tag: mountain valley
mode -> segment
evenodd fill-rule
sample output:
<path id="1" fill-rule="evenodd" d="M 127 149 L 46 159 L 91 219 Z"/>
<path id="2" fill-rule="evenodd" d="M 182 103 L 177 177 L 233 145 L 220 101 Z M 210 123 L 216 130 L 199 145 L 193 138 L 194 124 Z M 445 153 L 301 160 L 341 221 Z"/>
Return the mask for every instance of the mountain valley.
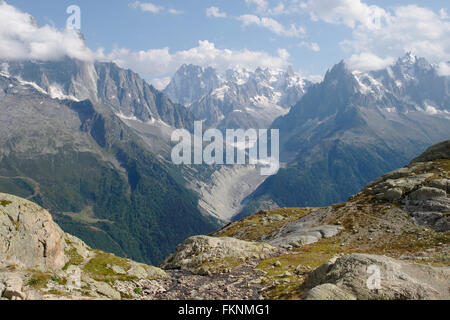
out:
<path id="1" fill-rule="evenodd" d="M 186 240 L 156 268 L 89 248 L 80 240 L 62 231 L 53 221 L 48 212 L 32 202 L 6 194 L 0 194 L 0 298 L 18 300 L 26 299 L 73 300 L 106 299 L 110 300 L 131 299 L 135 300 L 172 299 L 282 299 L 335 300 L 449 299 L 450 274 L 448 265 L 450 221 L 448 214 L 450 207 L 449 195 L 450 139 L 432 147 L 405 167 L 386 174 L 372 182 L 346 202 L 319 208 L 287 208 L 261 211 L 250 217 L 229 224 L 208 236 L 195 236 Z M 368 285 L 371 275 L 370 268 L 378 268 L 380 276 L 380 287 L 372 288 Z"/>

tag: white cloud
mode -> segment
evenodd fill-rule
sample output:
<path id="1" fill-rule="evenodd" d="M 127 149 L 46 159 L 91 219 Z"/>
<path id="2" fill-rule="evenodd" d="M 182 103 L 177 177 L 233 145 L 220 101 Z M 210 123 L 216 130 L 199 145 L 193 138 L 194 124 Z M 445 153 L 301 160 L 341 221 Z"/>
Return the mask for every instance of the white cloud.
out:
<path id="1" fill-rule="evenodd" d="M 448 16 L 445 8 L 436 13 L 429 9 L 414 5 L 400 6 L 387 10 L 374 5 L 368 5 L 360 0 L 309 0 L 304 6 L 313 20 L 342 25 L 352 28 L 352 39 L 341 41 L 341 47 L 352 56 L 349 60 L 362 67 L 361 61 L 366 61 L 371 67 L 377 67 L 394 57 L 402 56 L 407 52 L 412 52 L 418 56 L 422 56 L 435 63 L 450 60 L 450 21 L 446 20 Z"/>
<path id="2" fill-rule="evenodd" d="M 300 2 L 300 0 L 280 1 L 275 5 L 271 8 L 269 2 L 265 0 L 246 0 L 247 5 L 251 6 L 255 6 L 254 12 L 260 15 L 265 16 L 274 16 L 283 15 L 296 14 L 304 11 L 304 8 L 302 8 L 303 2 Z"/>
<path id="3" fill-rule="evenodd" d="M 280 2 L 277 6 L 272 9 L 271 8 L 268 12 L 268 14 L 277 15 L 286 14 L 290 11 L 286 9 L 284 3 Z"/>
<path id="4" fill-rule="evenodd" d="M 226 13 L 221 11 L 218 7 L 213 7 L 215 6 L 206 9 L 206 13 L 207 17 L 222 18 L 226 18 L 227 16 L 227 14 Z"/>
<path id="5" fill-rule="evenodd" d="M 353 70 L 357 70 L 362 72 L 382 69 L 393 63 L 395 60 L 392 56 L 385 59 L 383 59 L 371 53 L 367 52 L 364 52 L 359 54 L 353 54 L 350 58 L 346 60 L 347 65 Z"/>
<path id="6" fill-rule="evenodd" d="M 93 59 L 93 54 L 87 47 L 77 31 L 73 30 L 65 30 L 61 31 L 47 25 L 40 28 L 31 15 L 22 12 L 5 2 L 0 2 L 0 59 L 9 59 L 13 60 L 18 59 L 55 60 L 66 56 L 85 61 Z"/>
<path id="7" fill-rule="evenodd" d="M 354 53 L 369 52 L 379 56 L 400 56 L 408 52 L 412 52 L 417 55 L 425 57 L 432 62 L 437 63 L 450 60 L 450 22 L 440 19 L 439 15 L 428 9 L 419 7 L 414 5 L 398 7 L 391 13 L 390 13 L 379 28 L 371 28 L 362 24 L 356 27 L 353 32 L 353 39 L 345 41 L 341 44 L 343 48 Z"/>
<path id="8" fill-rule="evenodd" d="M 256 12 L 261 14 L 265 14 L 266 13 L 269 6 L 269 4 L 267 0 L 246 0 L 244 1 L 248 4 L 246 5 L 256 5 Z"/>
<path id="9" fill-rule="evenodd" d="M 382 19 L 386 14 L 385 10 L 376 6 L 370 6 L 358 0 L 310 0 L 302 6 L 309 12 L 312 20 L 317 21 L 322 20 L 329 23 L 339 24 L 343 24 L 353 28 L 358 24 L 363 24 L 369 26 L 374 24 L 378 19 Z"/>
<path id="10" fill-rule="evenodd" d="M 184 12 L 180 10 L 173 9 L 169 9 L 168 12 L 172 14 L 177 15 L 184 14 Z"/>
<path id="11" fill-rule="evenodd" d="M 162 78 L 155 78 L 150 81 L 153 86 L 158 90 L 162 90 L 161 91 L 165 89 L 169 83 L 170 83 L 171 79 L 170 77 L 166 77 Z"/>
<path id="12" fill-rule="evenodd" d="M 98 58 L 102 60 L 107 60 L 115 62 L 122 67 L 129 68 L 147 77 L 158 77 L 173 73 L 183 64 L 193 64 L 205 67 L 210 66 L 216 68 L 220 71 L 238 68 L 255 69 L 258 67 L 285 68 L 289 65 L 288 60 L 290 56 L 287 50 L 283 49 L 279 49 L 276 56 L 271 55 L 263 51 L 251 51 L 246 49 L 234 51 L 229 49 L 219 49 L 215 47 L 214 43 L 206 41 L 199 41 L 199 46 L 189 49 L 171 53 L 169 48 L 156 49 L 152 49 L 145 51 L 132 51 L 128 49 L 118 48 L 107 54 L 100 52 Z"/>
<path id="13" fill-rule="evenodd" d="M 303 41 L 300 43 L 300 47 L 301 46 L 305 47 L 315 52 L 319 52 L 320 50 L 320 48 L 318 44 L 314 42 L 309 42 Z"/>
<path id="14" fill-rule="evenodd" d="M 0 59 L 11 60 L 21 60 L 32 59 L 45 61 L 60 59 L 66 56 L 85 61 L 99 60 L 104 61 L 112 61 L 123 67 L 132 69 L 147 78 L 159 78 L 152 81 L 154 85 L 161 88 L 167 81 L 166 76 L 174 72 L 183 64 L 195 64 L 201 66 L 212 66 L 221 71 L 237 68 L 255 69 L 261 67 L 285 68 L 289 65 L 288 60 L 290 55 L 286 49 L 279 49 L 276 56 L 263 51 L 253 51 L 246 49 L 238 50 L 222 49 L 216 48 L 214 43 L 207 41 L 199 41 L 198 46 L 185 50 L 170 52 L 169 48 L 165 48 L 135 51 L 125 48 L 117 48 L 108 53 L 101 48 L 94 53 L 87 46 L 76 30 L 65 30 L 61 31 L 49 26 L 39 27 L 31 15 L 22 12 L 4 2 L 0 2 Z"/>
<path id="15" fill-rule="evenodd" d="M 281 1 L 274 7 L 270 8 L 268 1 L 264 0 L 244 0 L 248 5 L 252 5 L 256 6 L 255 11 L 258 14 L 266 16 L 275 16 L 285 14 L 298 13 L 298 0 L 291 0 L 287 8 L 285 3 Z"/>
<path id="16" fill-rule="evenodd" d="M 280 49 L 277 50 L 278 55 L 281 59 L 286 60 L 288 60 L 290 57 L 290 53 L 285 49 L 280 48 Z"/>
<path id="17" fill-rule="evenodd" d="M 319 83 L 323 81 L 323 76 L 321 75 L 305 75 L 304 78 L 314 83 Z"/>
<path id="18" fill-rule="evenodd" d="M 293 37 L 299 37 L 307 32 L 305 30 L 303 27 L 298 27 L 293 24 L 292 23 L 288 29 L 277 21 L 271 18 L 263 17 L 261 18 L 255 15 L 246 14 L 238 17 L 237 20 L 241 21 L 244 27 L 251 25 L 255 25 L 269 29 L 272 32 L 280 36 Z"/>
<path id="19" fill-rule="evenodd" d="M 142 10 L 144 12 L 150 12 L 156 14 L 162 13 L 162 12 L 166 11 L 166 7 L 162 6 L 156 5 L 150 2 L 144 2 L 136 1 L 134 2 L 129 4 L 129 7 Z M 173 8 L 171 9 L 167 9 L 168 13 L 176 15 L 179 15 L 184 13 L 183 11 L 174 9 Z"/>
<path id="20" fill-rule="evenodd" d="M 155 5 L 155 4 L 148 2 L 143 2 L 137 1 L 133 3 L 130 3 L 129 6 L 133 8 L 138 8 L 145 12 L 158 13 L 159 13 L 164 10 L 164 7 Z"/>
<path id="21" fill-rule="evenodd" d="M 444 76 L 450 76 L 450 63 L 448 62 L 441 62 L 438 66 L 438 71 L 439 75 Z"/>
<path id="22" fill-rule="evenodd" d="M 311 74 L 301 69 L 300 69 L 296 72 L 301 75 L 302 78 L 310 81 L 314 83 L 319 83 L 323 81 L 323 75 Z"/>

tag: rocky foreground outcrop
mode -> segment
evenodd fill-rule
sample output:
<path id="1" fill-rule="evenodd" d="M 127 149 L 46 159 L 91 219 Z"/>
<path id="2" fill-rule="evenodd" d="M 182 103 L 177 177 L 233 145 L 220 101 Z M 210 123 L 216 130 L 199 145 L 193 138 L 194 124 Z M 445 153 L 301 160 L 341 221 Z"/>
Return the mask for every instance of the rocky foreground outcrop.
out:
<path id="1" fill-rule="evenodd" d="M 159 268 L 145 265 L 90 248 L 80 240 L 62 231 L 53 221 L 49 213 L 35 204 L 20 198 L 0 193 L 0 299 L 282 299 L 334 300 L 377 299 L 450 299 L 450 257 L 449 204 L 450 140 L 431 148 L 404 168 L 389 173 L 370 183 L 359 193 L 346 202 L 323 208 L 285 208 L 261 211 L 252 216 L 230 224 L 208 236 L 191 237 L 177 247 L 176 252 L 165 260 Z"/>
<path id="2" fill-rule="evenodd" d="M 66 264 L 65 248 L 66 250 L 65 234 L 53 221 L 49 213 L 48 213 L 38 206 L 22 199 L 1 193 L 0 198 L 0 268 L 13 265 L 20 269 L 32 268 L 53 269 L 61 268 Z"/>
<path id="3" fill-rule="evenodd" d="M 444 232 L 450 230 L 450 199 L 449 195 L 450 191 L 450 178 L 448 172 L 448 160 L 450 156 L 450 140 L 432 147 L 419 157 L 415 159 L 407 166 L 384 175 L 366 186 L 362 192 L 373 196 L 376 200 L 389 202 L 403 205 L 406 211 L 410 213 L 417 224 L 424 226 L 430 227 L 438 231 Z"/>
<path id="4" fill-rule="evenodd" d="M 83 242 L 77 238 L 63 232 L 53 221 L 51 216 L 48 212 L 32 202 L 10 195 L 0 193 L 0 299 L 120 299 L 124 297 L 139 297 L 134 291 L 140 283 L 140 288 L 147 286 L 152 291 L 152 280 L 166 278 L 166 273 L 161 269 L 141 264 L 103 252 L 91 249 Z"/>
<path id="5" fill-rule="evenodd" d="M 311 289 L 306 296 L 305 300 L 399 300 L 450 299 L 449 285 L 450 281 L 450 268 L 436 268 L 431 266 L 408 263 L 383 256 L 360 254 L 352 254 L 332 259 L 315 270 L 308 276 L 303 285 L 304 289 Z"/>
<path id="6" fill-rule="evenodd" d="M 161 265 L 162 268 L 167 269 L 187 270 L 194 273 L 207 274 L 211 274 L 212 271 L 225 270 L 230 266 L 234 265 L 238 265 L 252 258 L 262 260 L 274 255 L 280 251 L 280 250 L 266 243 L 250 242 L 232 238 L 216 238 L 205 236 L 196 236 L 188 239 L 185 242 L 178 246 L 176 252 L 165 260 Z"/>
<path id="7" fill-rule="evenodd" d="M 257 277 L 265 275 L 254 270 L 258 262 L 278 254 L 283 250 L 264 243 L 249 242 L 232 238 L 216 238 L 204 236 L 192 237 L 178 247 L 177 251 L 162 264 L 166 271 L 159 268 L 142 264 L 91 248 L 79 239 L 64 232 L 54 223 L 50 214 L 45 210 L 32 202 L 10 195 L 0 193 L 0 299 L 21 300 L 27 299 L 34 300 L 72 299 L 77 300 L 100 299 L 251 299 L 262 298 L 260 294 L 263 287 Z"/>

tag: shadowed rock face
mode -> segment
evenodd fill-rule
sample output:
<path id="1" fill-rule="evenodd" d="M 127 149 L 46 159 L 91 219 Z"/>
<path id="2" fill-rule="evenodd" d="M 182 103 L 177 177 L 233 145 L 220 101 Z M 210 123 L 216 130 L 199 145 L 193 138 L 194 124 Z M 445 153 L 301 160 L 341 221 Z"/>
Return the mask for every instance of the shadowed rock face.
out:
<path id="1" fill-rule="evenodd" d="M 413 160 L 412 163 L 421 162 L 426 162 L 441 159 L 449 159 L 450 157 L 450 140 L 447 140 L 432 146 L 432 147 L 429 148 L 421 155 Z"/>
<path id="2" fill-rule="evenodd" d="M 20 198 L 0 193 L 0 264 L 14 265 L 23 268 L 31 268 L 38 267 L 52 269 L 62 268 L 65 264 L 65 256 L 64 252 L 65 246 L 63 231 L 52 221 L 51 215 L 40 207 L 33 203 Z"/>

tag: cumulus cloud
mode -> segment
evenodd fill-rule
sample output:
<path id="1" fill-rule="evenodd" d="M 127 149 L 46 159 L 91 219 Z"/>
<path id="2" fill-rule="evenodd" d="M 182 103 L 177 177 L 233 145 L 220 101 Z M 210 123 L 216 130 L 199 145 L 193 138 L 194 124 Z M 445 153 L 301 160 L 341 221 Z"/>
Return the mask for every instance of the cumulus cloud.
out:
<path id="1" fill-rule="evenodd" d="M 84 61 L 112 61 L 125 68 L 129 68 L 141 74 L 147 78 L 154 78 L 153 83 L 156 87 L 163 88 L 167 83 L 167 75 L 173 73 L 183 64 L 195 64 L 201 66 L 212 66 L 221 71 L 228 69 L 240 68 L 255 69 L 259 67 L 265 67 L 284 68 L 288 66 L 289 52 L 280 48 L 275 56 L 263 51 L 218 49 L 213 42 L 206 41 L 199 41 L 198 46 L 185 50 L 171 52 L 169 48 L 164 48 L 136 51 L 125 48 L 117 48 L 107 53 L 102 47 L 94 53 L 89 49 L 78 32 L 74 30 L 59 30 L 50 26 L 39 27 L 31 15 L 22 12 L 4 2 L 0 2 L 0 59 L 11 60 L 26 60 L 30 59 L 47 61 L 60 59 L 66 56 Z"/>
<path id="2" fill-rule="evenodd" d="M 398 56 L 402 55 L 406 52 L 412 52 L 419 56 L 425 57 L 432 62 L 437 63 L 450 60 L 450 22 L 441 19 L 439 15 L 428 9 L 419 7 L 415 5 L 396 7 L 393 12 L 388 15 L 379 28 L 371 28 L 362 24 L 356 27 L 353 32 L 353 39 L 342 43 L 343 48 L 354 53 L 369 52 L 379 56 Z"/>
<path id="3" fill-rule="evenodd" d="M 206 13 L 207 17 L 222 18 L 226 18 L 227 16 L 227 14 L 226 13 L 221 11 L 218 7 L 213 7 L 215 6 L 206 9 Z"/>
<path id="4" fill-rule="evenodd" d="M 285 3 L 280 1 L 275 7 L 270 8 L 269 3 L 268 1 L 264 0 L 246 0 L 247 5 L 256 7 L 255 8 L 255 12 L 258 14 L 268 16 L 273 15 L 277 15 L 293 13 L 299 11 L 295 9 L 298 7 L 297 2 L 299 1 L 295 0 L 291 1 L 289 8 L 286 7 Z"/>
<path id="5" fill-rule="evenodd" d="M 315 52 L 319 52 L 320 50 L 320 48 L 318 44 L 314 42 L 301 41 L 300 46 L 305 47 Z"/>
<path id="6" fill-rule="evenodd" d="M 160 13 L 163 9 L 164 11 L 164 7 L 155 5 L 155 4 L 149 2 L 145 2 L 135 1 L 134 3 L 130 3 L 129 6 L 133 8 L 138 8 L 145 12 L 158 13 Z"/>
<path id="7" fill-rule="evenodd" d="M 285 49 L 281 49 L 281 48 L 277 50 L 278 55 L 281 59 L 286 60 L 288 60 L 290 57 L 290 53 Z"/>
<path id="8" fill-rule="evenodd" d="M 172 14 L 177 15 L 184 14 L 184 12 L 180 10 L 174 9 L 169 9 L 168 12 Z"/>
<path id="9" fill-rule="evenodd" d="M 244 1 L 248 4 L 246 5 L 255 5 L 256 7 L 256 12 L 257 12 L 261 14 L 265 14 L 269 6 L 269 4 L 267 0 L 246 0 Z"/>
<path id="10" fill-rule="evenodd" d="M 323 81 L 323 76 L 321 75 L 304 75 L 304 78 L 314 83 L 319 83 Z"/>
<path id="11" fill-rule="evenodd" d="M 157 14 L 161 13 L 167 9 L 163 6 L 156 5 L 150 2 L 144 2 L 136 1 L 134 2 L 129 4 L 129 7 L 142 10 L 144 12 L 148 12 L 152 13 Z M 178 14 L 183 14 L 184 12 L 179 10 L 173 9 L 168 9 L 167 12 L 171 14 L 180 15 Z"/>
<path id="12" fill-rule="evenodd" d="M 150 81 L 153 86 L 157 89 L 162 91 L 163 90 L 166 88 L 169 83 L 170 83 L 171 79 L 170 77 L 165 77 L 161 78 L 154 78 Z"/>
<path id="13" fill-rule="evenodd" d="M 271 18 L 263 17 L 261 18 L 255 15 L 246 14 L 238 17 L 237 19 L 242 22 L 244 27 L 251 25 L 255 25 L 269 29 L 272 32 L 280 36 L 291 37 L 298 37 L 306 33 L 305 29 L 302 27 L 298 27 L 292 24 L 287 28 L 281 24 L 277 21 Z"/>
<path id="14" fill-rule="evenodd" d="M 341 41 L 341 47 L 347 52 L 352 55 L 349 61 L 355 66 L 366 69 L 370 67 L 375 68 L 384 65 L 394 57 L 402 56 L 407 52 L 412 52 L 419 56 L 425 57 L 432 62 L 437 63 L 450 60 L 450 22 L 446 10 L 442 9 L 437 13 L 429 9 L 414 5 L 400 6 L 387 10 L 375 5 L 368 5 L 360 0 L 309 0 L 302 7 L 309 12 L 312 20 L 344 25 L 352 29 L 352 39 Z"/>
<path id="15" fill-rule="evenodd" d="M 450 62 L 441 62 L 438 66 L 438 71 L 439 75 L 444 76 L 450 76 Z"/>
<path id="16" fill-rule="evenodd" d="M 368 26 L 372 26 L 382 19 L 386 16 L 386 11 L 380 7 L 367 5 L 359 0 L 310 0 L 302 6 L 309 12 L 312 20 L 317 21 L 322 20 L 329 23 L 339 24 L 343 24 L 353 28 L 358 24 L 362 24 Z"/>
<path id="17" fill-rule="evenodd" d="M 350 58 L 346 60 L 347 65 L 352 69 L 364 72 L 365 71 L 379 70 L 384 68 L 393 63 L 396 60 L 392 57 L 390 57 L 383 59 L 369 52 L 365 52 L 358 54 L 353 54 Z"/>
<path id="18" fill-rule="evenodd" d="M 183 50 L 174 52 L 170 52 L 169 48 L 156 49 L 152 49 L 145 51 L 133 51 L 123 48 L 118 48 L 107 54 L 100 52 L 97 58 L 104 60 L 113 61 L 122 67 L 129 68 L 138 72 L 147 77 L 158 77 L 173 73 L 183 64 L 193 64 L 205 67 L 211 66 L 221 71 L 238 68 L 256 69 L 258 67 L 285 68 L 289 65 L 288 60 L 290 56 L 289 52 L 284 49 L 279 49 L 276 56 L 263 51 L 237 50 L 222 49 L 216 48 L 214 43 L 206 41 L 199 41 L 198 46 L 187 50 Z"/>
<path id="19" fill-rule="evenodd" d="M 47 25 L 40 28 L 32 16 L 22 12 L 5 2 L 0 2 L 0 59 L 18 60 L 22 59 L 51 60 L 59 59 L 65 56 L 86 61 L 93 60 L 94 56 L 92 52 L 88 49 L 77 31 L 73 30 L 68 30 L 60 31 Z"/>

